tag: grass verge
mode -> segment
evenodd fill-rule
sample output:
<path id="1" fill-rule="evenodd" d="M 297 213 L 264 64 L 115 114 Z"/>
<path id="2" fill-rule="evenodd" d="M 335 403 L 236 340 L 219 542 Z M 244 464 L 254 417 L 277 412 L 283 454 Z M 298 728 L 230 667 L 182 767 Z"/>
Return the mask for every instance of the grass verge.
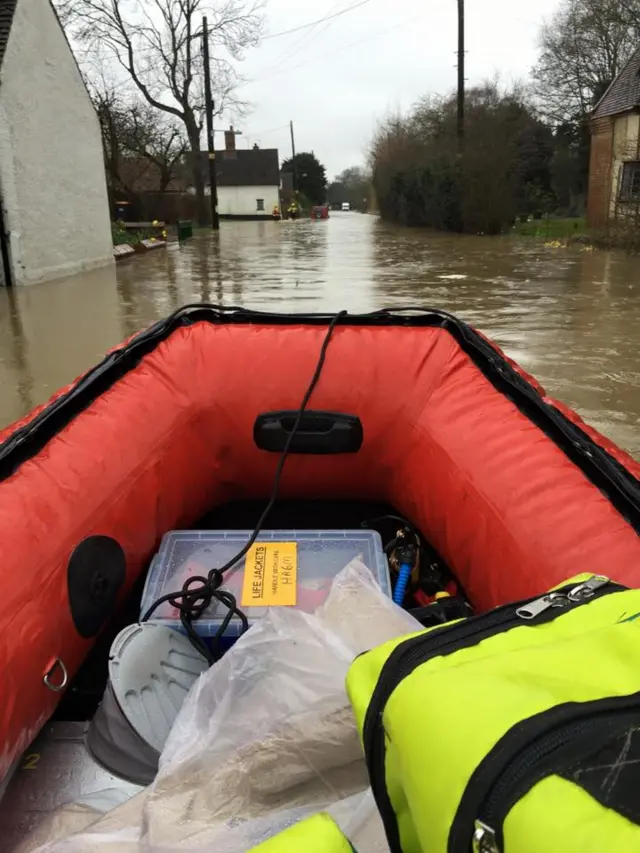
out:
<path id="1" fill-rule="evenodd" d="M 543 219 L 515 223 L 511 232 L 516 236 L 532 237 L 546 239 L 561 239 L 579 236 L 587 233 L 586 219 L 582 218 L 556 218 L 548 217 Z"/>

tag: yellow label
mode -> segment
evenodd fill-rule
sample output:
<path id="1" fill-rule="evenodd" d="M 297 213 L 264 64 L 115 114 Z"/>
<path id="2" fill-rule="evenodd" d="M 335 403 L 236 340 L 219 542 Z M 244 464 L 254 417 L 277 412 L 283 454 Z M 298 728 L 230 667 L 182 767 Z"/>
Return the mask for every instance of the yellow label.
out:
<path id="1" fill-rule="evenodd" d="M 296 604 L 297 556 L 297 542 L 260 542 L 254 544 L 248 552 L 246 557 L 241 606 L 292 606 Z"/>

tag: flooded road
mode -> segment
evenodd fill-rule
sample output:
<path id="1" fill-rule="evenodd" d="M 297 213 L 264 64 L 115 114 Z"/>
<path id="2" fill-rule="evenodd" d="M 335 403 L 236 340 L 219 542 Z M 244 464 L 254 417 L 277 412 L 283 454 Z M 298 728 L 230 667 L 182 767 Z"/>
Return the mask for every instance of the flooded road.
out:
<path id="1" fill-rule="evenodd" d="M 550 248 L 537 241 L 440 235 L 386 226 L 373 216 L 334 213 L 328 222 L 263 222 L 223 223 L 220 235 L 203 235 L 185 244 L 72 279 L 0 293 L 0 425 L 18 418 L 99 360 L 108 348 L 185 303 L 204 301 L 263 309 L 303 311 L 347 309 L 365 311 L 387 306 L 418 305 L 448 309 L 489 335 L 544 384 L 548 392 L 574 407 L 590 422 L 640 459 L 640 259 L 619 254 L 585 251 L 582 247 Z"/>

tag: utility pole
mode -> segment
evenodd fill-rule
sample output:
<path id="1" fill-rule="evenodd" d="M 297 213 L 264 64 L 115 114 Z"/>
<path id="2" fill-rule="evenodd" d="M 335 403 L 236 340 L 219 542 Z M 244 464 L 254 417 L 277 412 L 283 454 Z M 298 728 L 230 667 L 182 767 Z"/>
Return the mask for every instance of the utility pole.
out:
<path id="1" fill-rule="evenodd" d="M 464 139 L 465 129 L 465 19 L 464 0 L 457 0 L 458 10 L 458 67 L 457 108 L 457 132 L 459 140 Z"/>
<path id="2" fill-rule="evenodd" d="M 219 223 L 216 166 L 215 161 L 215 150 L 213 124 L 214 104 L 211 87 L 209 48 L 209 35 L 207 18 L 205 15 L 203 22 L 202 46 L 204 67 L 205 101 L 208 161 L 209 167 L 212 230 L 219 231 Z"/>
<path id="3" fill-rule="evenodd" d="M 297 189 L 297 174 L 296 157 L 295 144 L 293 123 L 294 122 L 290 121 L 290 133 L 291 137 L 292 157 L 293 187 L 294 193 Z"/>

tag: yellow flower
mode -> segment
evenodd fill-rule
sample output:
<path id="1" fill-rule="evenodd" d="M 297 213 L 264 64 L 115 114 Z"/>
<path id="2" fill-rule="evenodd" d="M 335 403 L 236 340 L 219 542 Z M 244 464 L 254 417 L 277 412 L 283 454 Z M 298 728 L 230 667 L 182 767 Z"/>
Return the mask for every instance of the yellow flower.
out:
<path id="1" fill-rule="evenodd" d="M 164 230 L 162 232 L 162 236 L 165 240 L 167 237 L 167 232 L 168 231 Z"/>
<path id="2" fill-rule="evenodd" d="M 159 222 L 158 220 L 153 220 L 152 225 L 156 226 L 160 223 Z"/>

